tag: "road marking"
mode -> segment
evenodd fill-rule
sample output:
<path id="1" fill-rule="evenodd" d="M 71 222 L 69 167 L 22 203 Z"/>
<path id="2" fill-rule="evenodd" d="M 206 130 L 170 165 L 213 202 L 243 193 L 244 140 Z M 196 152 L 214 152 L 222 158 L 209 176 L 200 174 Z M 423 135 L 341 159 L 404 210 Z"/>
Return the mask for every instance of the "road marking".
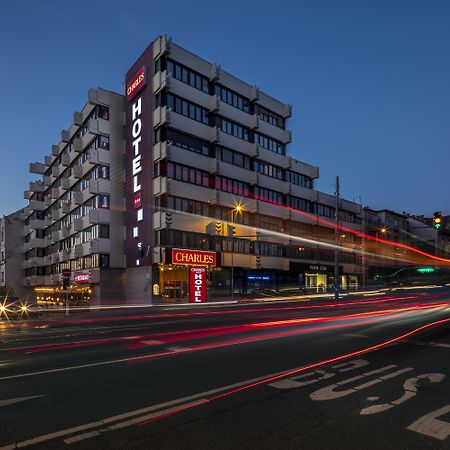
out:
<path id="1" fill-rule="evenodd" d="M 444 407 L 427 414 L 422 417 L 406 428 L 409 430 L 417 432 L 440 440 L 444 440 L 450 436 L 450 423 L 442 420 L 438 420 L 437 418 L 445 415 L 450 413 L 450 404 Z"/>
<path id="2" fill-rule="evenodd" d="M 350 383 L 357 380 L 381 373 L 396 367 L 396 365 L 389 365 L 382 368 L 371 371 L 325 387 L 313 392 L 310 396 L 311 400 L 320 401 L 330 400 L 347 396 L 372 386 L 410 371 L 415 369 L 409 368 L 401 369 L 386 375 L 381 376 L 367 382 L 346 390 L 336 391 L 336 388 Z"/>
<path id="3" fill-rule="evenodd" d="M 43 395 L 35 395 L 37 396 L 32 396 L 16 398 L 10 399 L 0 400 L 0 407 L 7 406 L 13 404 L 22 402 L 28 400 L 36 398 L 43 397 Z"/>
<path id="4" fill-rule="evenodd" d="M 360 412 L 361 415 L 365 415 L 374 414 L 386 411 L 394 407 L 403 403 L 413 397 L 417 394 L 417 385 L 420 380 L 424 379 L 428 379 L 432 383 L 440 382 L 445 378 L 445 374 L 435 373 L 431 373 L 427 374 L 423 374 L 413 378 L 406 380 L 403 386 L 405 391 L 403 395 L 399 398 L 390 402 L 385 403 L 381 404 L 372 405 L 368 407 L 362 409 Z"/>
<path id="5" fill-rule="evenodd" d="M 273 374 L 264 376 L 203 392 L 189 396 L 154 405 L 99 420 L 82 425 L 51 433 L 1 447 L 0 450 L 10 450 L 25 447 L 59 438 L 63 438 L 81 432 L 104 426 L 115 422 L 119 422 L 107 428 L 116 429 L 123 428 L 153 418 L 153 414 L 149 417 L 142 415 L 155 411 L 154 416 L 160 416 L 162 408 L 165 413 L 171 412 L 165 408 L 177 405 L 176 409 L 180 408 L 180 404 L 191 406 L 191 401 L 201 399 L 207 396 L 216 394 L 263 380 L 269 377 L 274 377 L 286 373 L 284 371 Z M 129 418 L 136 417 L 133 421 L 120 422 Z"/>

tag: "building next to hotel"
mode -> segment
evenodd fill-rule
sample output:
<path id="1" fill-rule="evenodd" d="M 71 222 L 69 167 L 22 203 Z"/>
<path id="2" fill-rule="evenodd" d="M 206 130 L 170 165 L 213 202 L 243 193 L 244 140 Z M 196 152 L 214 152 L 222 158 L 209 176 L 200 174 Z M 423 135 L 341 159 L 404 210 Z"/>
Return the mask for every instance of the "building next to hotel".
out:
<path id="1" fill-rule="evenodd" d="M 266 290 L 300 289 L 325 291 L 334 284 L 334 243 L 339 245 L 339 282 L 343 289 L 355 288 L 370 271 L 361 257 L 364 247 L 360 237 L 351 231 L 364 231 L 369 223 L 385 222 L 378 212 L 370 213 L 358 204 L 340 199 L 338 221 L 340 232 L 336 235 L 336 198 L 314 189 L 320 170 L 289 156 L 291 106 L 271 97 L 256 86 L 245 83 L 216 65 L 203 60 L 164 37 L 158 37 L 141 55 L 126 74 L 123 95 L 99 89 L 89 90 L 87 105 L 74 115 L 73 123 L 43 162 L 30 164 L 31 172 L 41 175 L 42 179 L 31 183 L 25 195 L 29 202 L 22 215 L 25 225 L 23 284 L 29 287 L 39 301 L 60 301 L 62 290 L 61 272 L 69 270 L 71 275 L 70 295 L 73 302 L 94 304 L 200 301 Z"/>
<path id="2" fill-rule="evenodd" d="M 31 182 L 25 196 L 29 201 L 22 214 L 24 222 L 24 240 L 22 248 L 24 255 L 24 269 L 23 286 L 29 287 L 38 303 L 62 303 L 62 271 L 70 271 L 70 301 L 74 304 L 103 304 L 107 299 L 112 302 L 124 302 L 124 272 L 125 262 L 123 229 L 124 225 L 123 206 L 123 96 L 103 89 L 90 89 L 88 95 L 88 101 L 81 111 L 73 114 L 73 122 L 68 129 L 62 131 L 59 143 L 52 146 L 50 155 L 45 156 L 44 163 L 30 163 L 30 172 L 40 175 L 41 179 Z"/>

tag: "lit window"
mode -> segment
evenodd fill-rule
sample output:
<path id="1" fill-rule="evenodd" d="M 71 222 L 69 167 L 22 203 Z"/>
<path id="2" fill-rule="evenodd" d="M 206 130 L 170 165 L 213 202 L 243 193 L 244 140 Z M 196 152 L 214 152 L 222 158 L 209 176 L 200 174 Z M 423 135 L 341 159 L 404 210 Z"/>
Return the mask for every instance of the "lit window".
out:
<path id="1" fill-rule="evenodd" d="M 136 266 L 139 266 L 140 265 L 140 261 L 138 258 L 136 261 Z"/>
<path id="2" fill-rule="evenodd" d="M 139 235 L 138 227 L 133 227 L 133 237 L 138 237 Z"/>
<path id="3" fill-rule="evenodd" d="M 143 219 L 143 209 L 139 209 L 137 212 L 137 221 L 142 221 Z"/>

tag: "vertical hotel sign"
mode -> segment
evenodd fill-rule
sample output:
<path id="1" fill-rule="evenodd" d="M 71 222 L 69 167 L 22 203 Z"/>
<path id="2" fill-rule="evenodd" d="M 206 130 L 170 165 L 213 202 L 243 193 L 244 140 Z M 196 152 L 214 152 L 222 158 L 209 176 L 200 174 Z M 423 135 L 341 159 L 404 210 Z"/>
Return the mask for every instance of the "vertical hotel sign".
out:
<path id="1" fill-rule="evenodd" d="M 151 264 L 150 248 L 152 244 L 151 239 L 151 212 L 150 207 L 152 194 L 151 189 L 151 170 L 152 165 L 151 156 L 151 119 L 149 115 L 151 110 L 151 100 L 150 89 L 146 89 L 148 84 L 148 76 L 146 64 L 139 65 L 136 71 L 136 64 L 128 73 L 126 77 L 126 151 L 125 155 L 126 175 L 126 216 L 127 236 L 126 243 L 127 267 L 133 267 Z"/>

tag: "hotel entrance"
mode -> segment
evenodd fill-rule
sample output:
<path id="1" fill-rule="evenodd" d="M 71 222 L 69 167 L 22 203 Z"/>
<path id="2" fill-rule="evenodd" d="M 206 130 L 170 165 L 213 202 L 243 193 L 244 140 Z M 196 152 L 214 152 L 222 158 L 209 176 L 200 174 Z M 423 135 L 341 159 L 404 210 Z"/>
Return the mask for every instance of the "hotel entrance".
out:
<path id="1" fill-rule="evenodd" d="M 217 266 L 220 259 L 216 252 L 182 249 L 174 249 L 166 248 L 164 254 L 164 262 L 159 265 L 159 290 L 163 303 L 202 303 L 207 301 L 209 280 L 211 276 L 212 271 L 220 270 Z"/>
<path id="2" fill-rule="evenodd" d="M 313 273 L 305 273 L 305 289 L 312 291 L 316 291 L 317 293 L 322 292 L 326 292 L 327 288 L 327 274 Z"/>

